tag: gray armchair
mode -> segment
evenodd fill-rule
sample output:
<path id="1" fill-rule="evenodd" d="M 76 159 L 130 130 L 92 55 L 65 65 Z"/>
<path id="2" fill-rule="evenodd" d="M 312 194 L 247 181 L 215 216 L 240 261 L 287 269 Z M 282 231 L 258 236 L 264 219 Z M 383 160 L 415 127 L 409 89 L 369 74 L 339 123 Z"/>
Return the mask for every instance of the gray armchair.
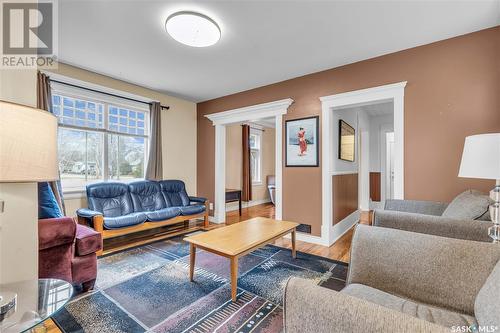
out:
<path id="1" fill-rule="evenodd" d="M 294 278 L 290 279 L 286 285 L 284 297 L 284 321 L 286 333 L 311 332 L 450 332 L 454 326 L 456 333 L 458 327 L 500 327 L 500 247 L 495 244 L 447 238 L 392 229 L 358 225 L 354 234 L 347 285 L 340 293 L 316 285 L 310 281 Z"/>
<path id="2" fill-rule="evenodd" d="M 373 225 L 376 226 L 403 230 L 446 237 L 486 242 L 490 242 L 491 238 L 488 235 L 488 228 L 492 226 L 488 221 L 480 220 L 454 218 L 441 216 L 448 206 L 447 203 L 425 201 L 405 200 L 387 200 L 385 206 L 385 210 L 375 210 L 373 213 Z"/>

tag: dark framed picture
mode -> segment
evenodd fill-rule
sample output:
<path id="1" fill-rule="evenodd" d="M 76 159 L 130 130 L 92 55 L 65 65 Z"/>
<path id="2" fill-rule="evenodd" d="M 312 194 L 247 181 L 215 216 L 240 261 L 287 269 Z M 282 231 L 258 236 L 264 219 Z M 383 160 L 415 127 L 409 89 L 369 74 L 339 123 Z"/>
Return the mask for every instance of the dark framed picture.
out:
<path id="1" fill-rule="evenodd" d="M 355 129 L 350 125 L 343 120 L 339 120 L 339 141 L 338 139 L 339 145 L 339 159 L 345 161 L 354 162 L 355 158 Z"/>
<path id="2" fill-rule="evenodd" d="M 319 116 L 314 116 L 305 118 L 289 120 L 285 122 L 286 145 L 285 150 L 285 167 L 315 167 L 319 166 Z"/>

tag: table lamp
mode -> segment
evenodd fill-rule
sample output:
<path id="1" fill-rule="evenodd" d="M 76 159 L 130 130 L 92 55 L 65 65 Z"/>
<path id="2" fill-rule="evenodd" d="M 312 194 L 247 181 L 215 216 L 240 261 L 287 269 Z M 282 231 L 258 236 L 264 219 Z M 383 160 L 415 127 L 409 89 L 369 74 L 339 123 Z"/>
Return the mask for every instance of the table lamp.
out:
<path id="1" fill-rule="evenodd" d="M 488 179 L 492 179 L 496 180 L 496 186 L 490 192 L 490 196 L 494 203 L 489 208 L 490 213 L 493 226 L 488 229 L 489 235 L 495 244 L 500 242 L 500 153 L 500 133 L 490 133 L 470 136 L 466 137 L 459 173 L 459 177 Z"/>
<path id="2" fill-rule="evenodd" d="M 57 134 L 57 118 L 49 112 L 22 105 L 0 101 L 0 183 L 33 183 L 54 180 L 58 179 Z M 1 289 L 0 294 L 0 317 L 15 306 L 17 294 Z M 0 232 L 5 239 L 12 239 L 17 235 L 8 235 L 7 223 L 16 223 L 20 221 L 0 219 Z M 8 209 L 9 202 L 4 202 L 0 196 L 0 218 L 4 211 L 4 206 Z"/>

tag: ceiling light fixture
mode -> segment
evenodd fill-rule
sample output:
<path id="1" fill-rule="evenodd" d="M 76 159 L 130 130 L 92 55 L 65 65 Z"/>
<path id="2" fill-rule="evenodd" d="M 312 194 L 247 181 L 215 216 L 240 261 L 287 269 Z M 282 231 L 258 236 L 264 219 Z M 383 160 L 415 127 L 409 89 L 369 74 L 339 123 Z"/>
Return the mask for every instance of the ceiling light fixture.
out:
<path id="1" fill-rule="evenodd" d="M 166 30 L 171 37 L 177 41 L 183 44 L 195 47 L 205 47 L 213 45 L 218 42 L 221 36 L 221 31 L 216 22 L 209 17 L 199 13 L 187 11 L 182 11 L 173 14 L 168 17 L 165 24 Z"/>

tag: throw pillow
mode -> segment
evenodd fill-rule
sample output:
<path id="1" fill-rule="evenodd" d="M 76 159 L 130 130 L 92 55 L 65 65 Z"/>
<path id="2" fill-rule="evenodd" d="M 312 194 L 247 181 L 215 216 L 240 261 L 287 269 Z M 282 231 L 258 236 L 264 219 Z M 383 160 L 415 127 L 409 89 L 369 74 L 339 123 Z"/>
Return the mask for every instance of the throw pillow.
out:
<path id="1" fill-rule="evenodd" d="M 472 190 L 468 190 L 455 197 L 454 199 L 446 208 L 442 215 L 444 217 L 459 219 L 477 219 L 487 213 L 490 205 L 490 200 L 488 196 L 478 191 Z"/>
<path id="2" fill-rule="evenodd" d="M 63 215 L 60 209 L 54 194 L 51 188 L 47 182 L 38 183 L 38 205 L 39 203 L 38 217 L 39 219 L 56 218 L 62 217 Z"/>

